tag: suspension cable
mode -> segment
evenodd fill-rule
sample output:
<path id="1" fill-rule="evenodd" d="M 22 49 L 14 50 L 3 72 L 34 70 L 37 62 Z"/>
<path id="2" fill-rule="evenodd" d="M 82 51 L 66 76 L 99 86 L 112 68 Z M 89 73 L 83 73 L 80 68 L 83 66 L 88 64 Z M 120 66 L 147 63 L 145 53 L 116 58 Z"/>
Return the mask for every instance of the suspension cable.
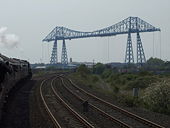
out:
<path id="1" fill-rule="evenodd" d="M 160 41 L 159 39 L 160 47 L 160 59 L 162 59 L 162 42 L 161 31 L 159 33 L 159 37 Z"/>
<path id="2" fill-rule="evenodd" d="M 153 51 L 153 59 L 155 55 L 154 56 L 155 52 L 154 54 L 155 50 L 154 52 L 155 48 L 154 50 L 155 44 L 155 38 L 154 40 L 155 36 L 154 31 L 153 33 L 153 43 L 152 47 Z"/>
<path id="3" fill-rule="evenodd" d="M 110 44 L 110 38 L 108 36 L 108 61 L 109 63 L 110 55 L 109 57 L 110 48 L 109 50 Z"/>
<path id="4" fill-rule="evenodd" d="M 40 60 L 41 62 L 39 63 L 43 63 L 44 59 L 44 49 L 43 42 L 41 46 L 42 46 L 42 58 Z"/>

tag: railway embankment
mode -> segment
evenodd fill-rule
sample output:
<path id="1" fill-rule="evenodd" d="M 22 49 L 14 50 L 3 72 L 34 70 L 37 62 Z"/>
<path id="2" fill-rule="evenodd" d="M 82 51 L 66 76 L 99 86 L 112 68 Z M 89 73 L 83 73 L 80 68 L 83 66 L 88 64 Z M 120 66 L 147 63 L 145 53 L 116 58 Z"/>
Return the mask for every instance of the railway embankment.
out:
<path id="1" fill-rule="evenodd" d="M 169 80 L 170 80 L 168 75 L 158 74 L 153 74 L 148 72 L 132 73 L 116 73 L 104 72 L 100 74 L 90 72 L 88 69 L 78 69 L 76 73 L 70 74 L 69 77 L 80 87 L 105 100 L 120 107 L 125 109 L 142 117 L 157 123 L 166 127 L 169 127 L 170 121 L 169 108 L 170 108 L 169 104 L 169 100 L 170 94 L 168 90 L 170 90 L 169 86 L 170 84 Z M 133 88 L 140 88 L 139 90 L 138 97 L 134 97 L 133 94 Z"/>

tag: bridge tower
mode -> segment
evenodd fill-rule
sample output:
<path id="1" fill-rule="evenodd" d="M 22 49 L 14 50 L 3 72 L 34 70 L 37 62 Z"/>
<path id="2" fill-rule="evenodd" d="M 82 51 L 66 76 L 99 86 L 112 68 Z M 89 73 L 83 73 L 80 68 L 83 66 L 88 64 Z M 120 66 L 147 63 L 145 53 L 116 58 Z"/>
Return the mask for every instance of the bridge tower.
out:
<path id="1" fill-rule="evenodd" d="M 134 63 L 134 60 L 133 49 L 132 45 L 131 34 L 129 30 L 128 35 L 127 44 L 125 56 L 125 63 L 131 64 L 129 63 Z"/>
<path id="2" fill-rule="evenodd" d="M 65 39 L 63 39 L 62 52 L 61 58 L 61 62 L 63 65 L 67 65 L 68 63 L 67 51 L 66 48 Z"/>
<path id="3" fill-rule="evenodd" d="M 55 40 L 54 43 L 52 52 L 51 57 L 50 64 L 57 64 L 58 60 L 57 51 L 57 40 Z"/>
<path id="4" fill-rule="evenodd" d="M 137 64 L 142 65 L 142 64 L 147 62 L 146 61 L 144 50 L 142 44 L 141 37 L 140 39 L 139 30 L 137 33 Z"/>

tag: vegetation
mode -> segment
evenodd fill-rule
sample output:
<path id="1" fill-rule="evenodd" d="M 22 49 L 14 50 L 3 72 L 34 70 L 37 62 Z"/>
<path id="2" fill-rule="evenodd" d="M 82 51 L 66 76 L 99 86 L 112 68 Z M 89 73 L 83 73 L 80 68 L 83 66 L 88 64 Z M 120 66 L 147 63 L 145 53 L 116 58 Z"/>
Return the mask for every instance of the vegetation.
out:
<path id="1" fill-rule="evenodd" d="M 87 78 L 87 76 L 90 72 L 90 70 L 86 67 L 87 66 L 83 64 L 82 66 L 81 64 L 77 70 L 78 73 L 83 77 Z"/>
<path id="2" fill-rule="evenodd" d="M 168 71 L 166 70 L 170 71 L 170 62 L 168 61 L 166 61 L 166 62 L 162 60 L 157 58 L 153 58 L 151 57 L 147 62 L 145 66 L 144 65 L 144 70 L 160 71 Z"/>
<path id="3" fill-rule="evenodd" d="M 161 81 L 161 82 L 154 83 L 149 86 L 145 91 L 143 98 L 144 105 L 148 108 L 154 111 L 163 113 L 170 114 L 170 82 L 165 81 Z"/>
<path id="4" fill-rule="evenodd" d="M 98 63 L 94 66 L 94 73 L 99 75 L 103 73 L 105 69 L 106 68 L 104 64 Z"/>
<path id="5" fill-rule="evenodd" d="M 111 68 L 111 66 L 98 63 L 94 66 L 93 70 L 88 68 L 84 65 L 80 65 L 76 72 L 72 76 L 77 79 L 75 80 L 77 81 L 85 86 L 86 85 L 91 88 L 95 90 L 108 95 L 113 98 L 114 98 L 114 100 L 124 105 L 131 107 L 144 107 L 153 111 L 159 112 L 161 113 L 170 114 L 170 81 L 169 77 L 170 75 L 168 73 L 164 73 L 165 69 L 170 69 L 170 62 L 165 62 L 159 59 L 155 58 L 150 58 L 147 62 L 147 64 L 142 66 L 141 68 L 136 67 L 138 66 L 132 65 L 123 67 L 122 66 L 123 70 L 121 70 L 117 68 Z M 133 88 L 138 88 L 140 89 L 139 96 L 137 97 L 133 97 L 132 92 Z M 161 71 L 161 73 L 160 73 L 156 71 Z"/>
<path id="6" fill-rule="evenodd" d="M 164 64 L 164 61 L 160 59 L 156 58 L 152 58 L 152 56 L 148 61 L 147 59 L 147 64 L 152 65 L 159 65 L 160 66 Z"/>

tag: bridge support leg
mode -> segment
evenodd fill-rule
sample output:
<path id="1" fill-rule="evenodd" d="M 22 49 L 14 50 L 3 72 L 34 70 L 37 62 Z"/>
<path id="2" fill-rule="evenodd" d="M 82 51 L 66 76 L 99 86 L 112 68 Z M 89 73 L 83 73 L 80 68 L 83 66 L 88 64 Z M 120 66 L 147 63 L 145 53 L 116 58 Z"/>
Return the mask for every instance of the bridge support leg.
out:
<path id="1" fill-rule="evenodd" d="M 54 43 L 52 52 L 51 57 L 50 64 L 57 64 L 58 62 L 57 49 L 57 40 L 55 40 Z"/>
<path id="2" fill-rule="evenodd" d="M 137 33 L 137 64 L 139 65 L 143 65 L 141 64 L 146 63 L 146 60 L 143 47 L 142 44 L 142 42 L 138 31 Z"/>
<path id="3" fill-rule="evenodd" d="M 66 47 L 65 40 L 63 40 L 62 53 L 61 59 L 61 63 L 64 65 L 67 65 L 68 64 L 68 60 Z"/>
<path id="4" fill-rule="evenodd" d="M 129 31 L 128 35 L 127 44 L 125 58 L 125 63 L 131 64 L 129 63 L 134 63 L 133 49 L 132 46 L 131 34 Z"/>

